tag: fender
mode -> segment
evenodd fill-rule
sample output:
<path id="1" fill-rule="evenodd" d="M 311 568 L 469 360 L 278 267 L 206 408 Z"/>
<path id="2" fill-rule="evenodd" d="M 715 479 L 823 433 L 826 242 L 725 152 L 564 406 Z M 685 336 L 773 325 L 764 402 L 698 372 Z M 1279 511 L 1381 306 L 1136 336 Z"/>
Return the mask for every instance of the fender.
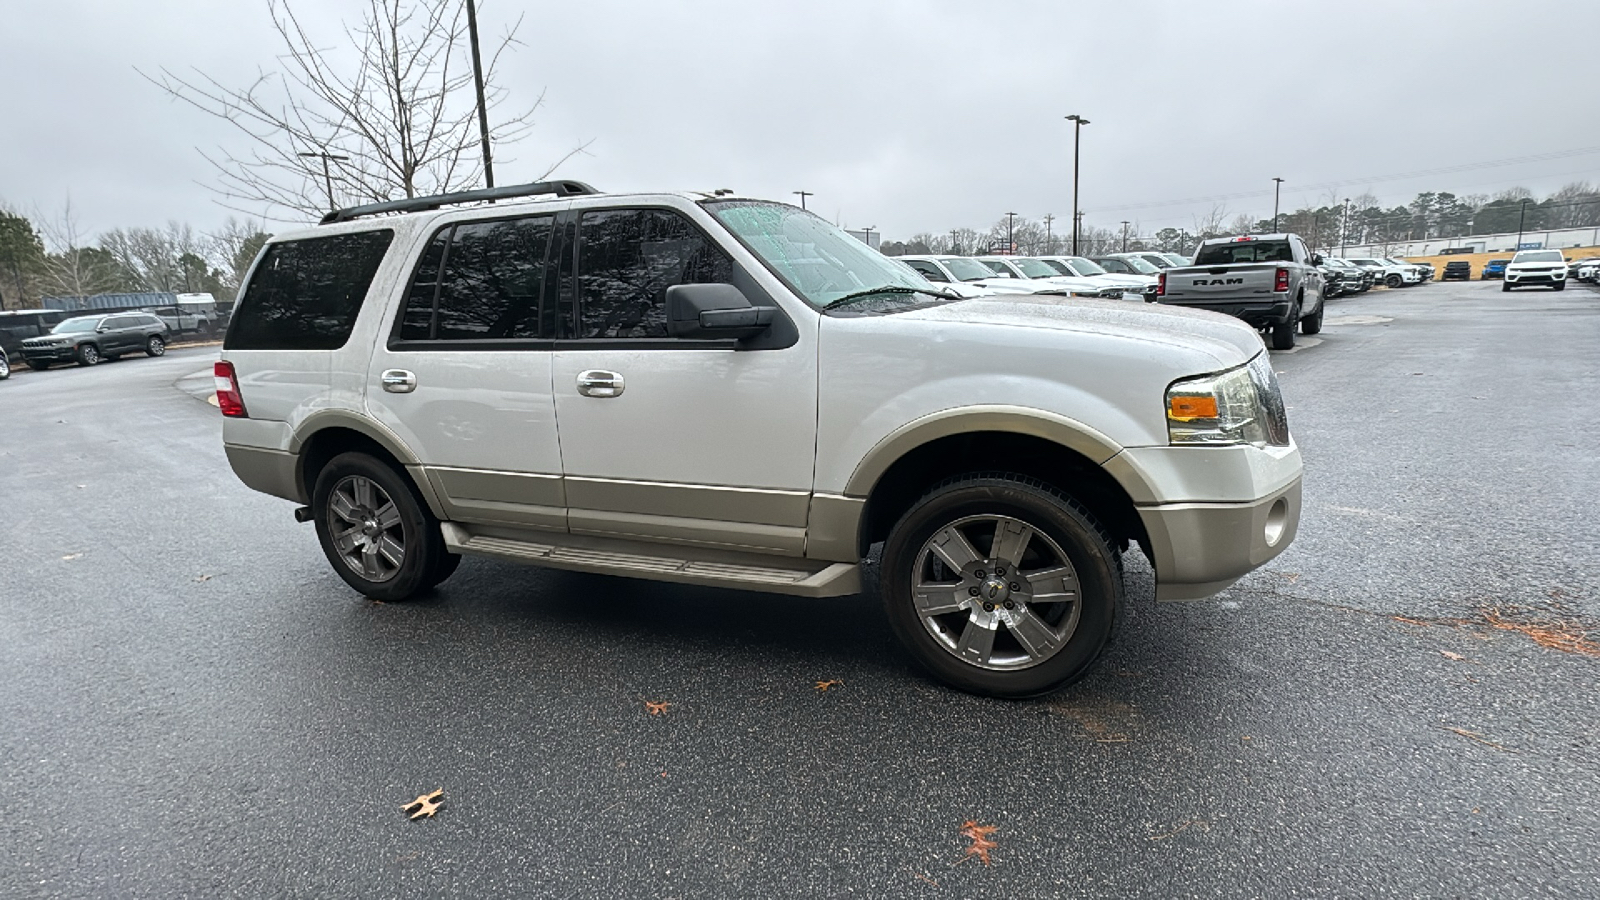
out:
<path id="1" fill-rule="evenodd" d="M 845 496 L 861 498 L 869 496 L 873 487 L 894 462 L 918 446 L 947 436 L 982 431 L 1017 433 L 1046 439 L 1075 451 L 1099 466 L 1119 454 L 1123 448 L 1110 438 L 1087 424 L 1046 410 L 1010 405 L 975 405 L 944 410 L 924 416 L 902 426 L 879 441 L 857 465 L 846 485 Z"/>

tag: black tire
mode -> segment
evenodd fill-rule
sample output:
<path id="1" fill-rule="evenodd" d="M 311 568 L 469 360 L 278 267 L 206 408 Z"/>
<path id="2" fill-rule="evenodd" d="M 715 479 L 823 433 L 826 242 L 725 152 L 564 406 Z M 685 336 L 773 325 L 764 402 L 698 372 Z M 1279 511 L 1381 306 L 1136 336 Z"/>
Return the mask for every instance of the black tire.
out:
<path id="1" fill-rule="evenodd" d="M 319 474 L 313 493 L 311 508 L 319 541 L 333 569 L 354 589 L 370 598 L 388 603 L 412 599 L 449 575 L 441 558 L 447 556 L 438 521 L 423 503 L 407 476 L 388 464 L 363 453 L 351 452 L 334 457 Z M 346 554 L 359 555 L 361 569 Z M 394 558 L 396 546 L 400 550 L 398 563 Z M 392 514 L 384 514 L 391 503 Z M 375 492 L 363 487 L 363 481 Z"/>
<path id="2" fill-rule="evenodd" d="M 1564 290 L 1565 286 L 1565 282 L 1556 283 L 1553 287 L 1553 291 L 1560 291 Z"/>
<path id="3" fill-rule="evenodd" d="M 1326 299 L 1321 303 L 1314 314 L 1301 318 L 1299 324 L 1301 335 L 1314 335 L 1320 332 L 1322 328 Z"/>
<path id="4" fill-rule="evenodd" d="M 0 353 L 0 380 L 5 380 L 9 378 L 11 372 L 8 358 L 2 353 Z"/>
<path id="5" fill-rule="evenodd" d="M 51 362 L 47 361 L 43 361 L 27 360 L 27 365 L 32 369 L 36 371 L 45 371 L 51 367 Z"/>
<path id="6" fill-rule="evenodd" d="M 449 578 L 459 566 L 462 560 L 462 555 L 444 552 L 440 556 L 433 570 L 425 580 L 424 587 L 431 588 L 437 586 Z"/>
<path id="7" fill-rule="evenodd" d="M 1502 282 L 1502 292 L 1511 292 L 1512 288 L 1511 284 L 1507 282 Z"/>
<path id="8" fill-rule="evenodd" d="M 86 343 L 81 345 L 77 348 L 76 355 L 78 365 L 83 366 L 91 366 L 99 364 L 103 359 L 97 346 L 91 343 Z"/>
<path id="9" fill-rule="evenodd" d="M 1274 324 L 1271 329 L 1272 340 L 1271 345 L 1273 350 L 1289 350 L 1295 347 L 1295 332 L 1297 323 L 1300 317 L 1300 300 L 1297 298 L 1288 318 L 1284 322 Z"/>
<path id="10" fill-rule="evenodd" d="M 1124 589 L 1120 556 L 1094 518 L 1077 502 L 1041 482 L 1016 475 L 997 473 L 964 476 L 936 486 L 911 507 L 892 529 L 884 545 L 880 579 L 887 618 L 903 645 L 929 673 L 953 688 L 988 696 L 1019 699 L 1054 691 L 1086 675 L 1112 636 Z M 948 608 L 928 615 L 928 606 L 919 606 L 914 584 L 940 584 L 922 595 Z M 994 546 L 993 538 L 1004 527 L 1013 535 L 1012 548 Z M 995 564 L 1015 558 L 1017 572 Z M 936 538 L 960 531 L 961 541 Z M 985 557 L 975 549 L 989 540 Z M 1039 596 L 1068 597 L 1072 599 L 1036 600 Z M 961 557 L 968 560 L 964 567 L 950 564 Z M 963 548 L 947 557 L 947 547 Z M 980 640 L 968 643 L 968 631 Z"/>
<path id="11" fill-rule="evenodd" d="M 1391 288 L 1400 288 L 1403 284 L 1403 278 L 1397 274 L 1391 274 L 1386 276 L 1384 284 Z"/>
<path id="12" fill-rule="evenodd" d="M 163 355 L 166 351 L 166 341 L 159 335 L 151 335 L 148 339 L 145 345 L 145 352 L 148 357 L 158 357 Z"/>

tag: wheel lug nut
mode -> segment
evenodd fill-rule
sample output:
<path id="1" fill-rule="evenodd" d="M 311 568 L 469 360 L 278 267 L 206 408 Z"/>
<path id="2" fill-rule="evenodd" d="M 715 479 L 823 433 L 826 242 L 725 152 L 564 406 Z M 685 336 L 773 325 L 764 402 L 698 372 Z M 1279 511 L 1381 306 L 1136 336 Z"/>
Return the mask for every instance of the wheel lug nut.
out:
<path id="1" fill-rule="evenodd" d="M 980 592 L 979 588 L 975 586 L 969 588 L 969 594 L 974 597 L 979 596 Z"/>
<path id="2" fill-rule="evenodd" d="M 1005 573 L 1005 568 L 997 566 L 994 571 L 995 577 L 1004 577 Z"/>
<path id="3" fill-rule="evenodd" d="M 974 577 L 978 579 L 984 579 L 986 574 L 984 570 L 979 569 L 974 572 Z"/>
<path id="4" fill-rule="evenodd" d="M 983 602 L 983 610 L 992 612 L 995 608 L 994 604 L 987 602 Z"/>
<path id="5" fill-rule="evenodd" d="M 1015 602 L 1008 600 L 1004 602 L 1004 609 L 1011 610 L 1015 609 Z"/>
<path id="6" fill-rule="evenodd" d="M 1011 583 L 1009 586 L 1009 591 L 1016 592 L 1021 590 L 1020 585 L 1016 583 Z"/>

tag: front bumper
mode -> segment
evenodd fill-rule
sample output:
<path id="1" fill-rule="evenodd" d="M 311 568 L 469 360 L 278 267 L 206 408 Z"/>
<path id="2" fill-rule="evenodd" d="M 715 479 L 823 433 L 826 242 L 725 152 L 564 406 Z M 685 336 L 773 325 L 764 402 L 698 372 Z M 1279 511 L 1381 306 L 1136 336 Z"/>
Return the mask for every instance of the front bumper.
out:
<path id="1" fill-rule="evenodd" d="M 1507 283 L 1516 285 L 1533 284 L 1541 284 L 1550 285 L 1564 283 L 1567 278 L 1566 272 L 1557 272 L 1521 273 L 1507 272 L 1504 277 Z"/>
<path id="2" fill-rule="evenodd" d="M 22 353 L 25 359 L 31 361 L 72 361 L 76 359 L 76 347 L 70 344 L 55 346 L 22 346 Z"/>
<path id="3" fill-rule="evenodd" d="M 1150 550 L 1157 577 L 1156 600 L 1187 600 L 1207 598 L 1229 587 L 1242 577 L 1280 554 L 1296 537 L 1301 508 L 1301 478 L 1297 476 L 1291 483 L 1261 499 L 1247 503 L 1192 503 L 1139 507 L 1138 512 L 1150 541 Z"/>

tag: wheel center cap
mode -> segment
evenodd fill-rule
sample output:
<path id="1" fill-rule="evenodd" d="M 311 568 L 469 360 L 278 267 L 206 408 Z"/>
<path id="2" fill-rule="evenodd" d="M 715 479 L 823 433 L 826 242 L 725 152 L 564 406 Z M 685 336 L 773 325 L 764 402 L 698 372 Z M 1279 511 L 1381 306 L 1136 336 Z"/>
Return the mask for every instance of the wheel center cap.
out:
<path id="1" fill-rule="evenodd" d="M 1005 581 L 995 578 L 988 578 L 979 585 L 980 598 L 987 603 L 996 604 L 1002 603 L 1008 599 L 1010 594 L 1009 586 Z"/>

